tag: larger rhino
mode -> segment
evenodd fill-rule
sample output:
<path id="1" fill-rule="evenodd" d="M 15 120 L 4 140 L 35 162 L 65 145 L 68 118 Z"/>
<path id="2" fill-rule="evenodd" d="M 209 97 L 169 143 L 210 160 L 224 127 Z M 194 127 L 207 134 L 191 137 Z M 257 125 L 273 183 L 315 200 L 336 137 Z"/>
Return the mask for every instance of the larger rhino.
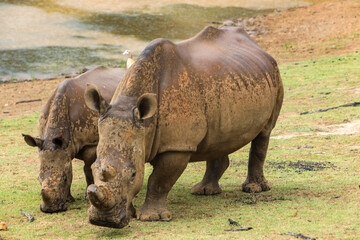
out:
<path id="1" fill-rule="evenodd" d="M 91 164 L 96 160 L 96 148 L 99 136 L 98 135 L 97 122 L 100 115 L 96 112 L 92 111 L 85 105 L 84 96 L 87 83 L 97 84 L 101 89 L 104 99 L 109 101 L 113 95 L 117 86 L 127 70 L 119 68 L 111 68 L 99 66 L 75 78 L 66 80 L 59 84 L 48 100 L 38 120 L 38 126 L 39 138 L 33 137 L 29 135 L 24 135 L 24 140 L 28 145 L 39 148 L 40 168 L 40 173 L 38 178 L 42 187 L 41 193 L 42 201 L 40 208 L 43 212 L 50 213 L 67 210 L 66 202 L 75 200 L 71 195 L 70 190 L 72 179 L 72 159 L 77 158 L 84 161 L 84 171 L 88 185 L 93 184 L 93 178 L 91 170 Z"/>
<path id="2" fill-rule="evenodd" d="M 90 223 L 108 227 L 121 228 L 127 225 L 134 212 L 131 202 L 142 186 L 144 178 L 144 163 L 149 162 L 153 167 L 153 171 L 149 178 L 145 202 L 139 211 L 138 218 L 143 221 L 170 220 L 173 216 L 166 206 L 167 195 L 189 162 L 206 161 L 207 165 L 203 181 L 192 190 L 196 193 L 202 193 L 209 183 L 216 184 L 228 165 L 227 155 L 251 142 L 248 167 L 248 176 L 242 187 L 245 192 L 257 192 L 269 190 L 269 185 L 263 174 L 263 168 L 268 146 L 270 134 L 277 120 L 283 100 L 283 87 L 276 61 L 253 41 L 245 31 L 239 28 L 223 28 L 219 29 L 209 26 L 191 39 L 175 44 L 168 40 L 158 39 L 151 42 L 141 54 L 120 83 L 110 103 L 105 100 L 95 85 L 88 85 L 85 100 L 88 106 L 101 114 L 99 121 L 99 143 L 97 149 L 98 156 L 92 167 L 95 183 L 89 186 L 87 190 L 91 205 L 88 211 Z"/>

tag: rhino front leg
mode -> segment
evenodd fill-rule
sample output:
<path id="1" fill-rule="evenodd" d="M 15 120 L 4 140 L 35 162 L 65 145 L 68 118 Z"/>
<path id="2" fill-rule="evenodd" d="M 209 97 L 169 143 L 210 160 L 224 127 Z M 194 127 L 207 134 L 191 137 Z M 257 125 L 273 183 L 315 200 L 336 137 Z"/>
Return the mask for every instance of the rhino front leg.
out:
<path id="1" fill-rule="evenodd" d="M 265 160 L 268 147 L 270 134 L 265 134 L 261 133 L 252 141 L 249 155 L 248 170 L 248 175 L 246 181 L 242 185 L 242 190 L 249 193 L 266 191 L 270 190 L 270 186 L 264 176 L 263 167 Z"/>
<path id="2" fill-rule="evenodd" d="M 171 152 L 161 154 L 154 164 L 154 168 L 152 173 L 149 178 L 148 182 L 146 198 L 144 203 L 140 210 L 138 218 L 142 221 L 148 221 L 171 220 L 172 216 L 171 212 L 166 208 L 166 199 L 168 194 L 172 187 L 183 172 L 187 165 L 192 153 Z"/>
<path id="3" fill-rule="evenodd" d="M 66 202 L 74 202 L 75 200 L 73 196 L 71 194 L 71 189 L 70 188 L 72 187 L 69 186 L 66 197 Z"/>
<path id="4" fill-rule="evenodd" d="M 87 184 L 87 187 L 92 184 L 94 183 L 93 174 L 92 175 L 91 164 L 93 163 L 89 163 L 85 161 L 85 164 L 83 168 Z M 87 193 L 86 189 L 85 192 L 84 200 L 88 200 Z"/>
<path id="5" fill-rule="evenodd" d="M 76 157 L 79 159 L 81 159 L 84 161 L 84 165 L 83 169 L 87 184 L 87 187 L 92 184 L 94 183 L 94 181 L 91 166 L 94 162 L 96 159 L 96 146 L 85 146 L 79 153 Z M 85 195 L 84 196 L 85 200 L 88 200 L 87 193 L 86 189 L 85 191 Z"/>
<path id="6" fill-rule="evenodd" d="M 212 160 L 208 160 L 206 163 L 206 171 L 204 176 L 201 182 L 195 185 L 191 190 L 191 194 L 198 195 L 211 195 L 220 194 L 222 191 L 219 185 L 219 180 L 229 165 L 229 160 L 228 156 L 224 156 L 224 157 L 218 159 Z"/>

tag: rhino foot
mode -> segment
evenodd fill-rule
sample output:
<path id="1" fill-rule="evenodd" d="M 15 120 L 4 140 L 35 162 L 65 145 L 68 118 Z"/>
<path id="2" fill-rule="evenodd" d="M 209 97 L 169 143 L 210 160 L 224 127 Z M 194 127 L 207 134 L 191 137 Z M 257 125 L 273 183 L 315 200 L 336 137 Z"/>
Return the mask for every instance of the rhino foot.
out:
<path id="1" fill-rule="evenodd" d="M 198 195 L 214 195 L 219 194 L 223 191 L 222 190 L 218 184 L 219 183 L 214 184 L 210 183 L 205 184 L 201 182 L 192 187 L 191 192 L 191 194 Z"/>
<path id="2" fill-rule="evenodd" d="M 261 182 L 249 182 L 247 179 L 242 185 L 242 190 L 243 192 L 252 193 L 257 193 L 270 190 L 271 189 L 269 183 L 265 180 Z"/>
<path id="3" fill-rule="evenodd" d="M 158 208 L 160 209 L 154 208 L 141 208 L 140 213 L 138 217 L 139 220 L 144 221 L 169 221 L 172 219 L 172 215 L 170 211 L 165 208 Z"/>

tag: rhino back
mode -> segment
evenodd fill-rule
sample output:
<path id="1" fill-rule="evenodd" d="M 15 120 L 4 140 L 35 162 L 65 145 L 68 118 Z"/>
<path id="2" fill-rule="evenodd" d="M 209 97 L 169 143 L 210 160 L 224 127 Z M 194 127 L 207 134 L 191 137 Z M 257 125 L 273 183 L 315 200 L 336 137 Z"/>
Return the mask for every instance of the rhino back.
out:
<path id="1" fill-rule="evenodd" d="M 159 152 L 173 150 L 179 151 L 186 150 L 201 152 L 217 151 L 220 156 L 236 150 L 251 141 L 264 127 L 273 113 L 282 84 L 276 62 L 273 58 L 264 51 L 243 31 L 237 28 L 227 29 L 216 29 L 211 27 L 206 29 L 193 38 L 174 46 L 174 54 L 168 55 L 166 72 L 170 73 L 161 81 L 165 81 L 160 90 L 160 110 L 159 125 L 161 133 L 159 147 Z"/>
<path id="2" fill-rule="evenodd" d="M 67 141 L 73 141 L 77 146 L 78 149 L 87 144 L 98 141 L 97 130 L 97 120 L 100 116 L 96 113 L 87 108 L 85 104 L 84 95 L 86 88 L 86 84 L 90 83 L 98 85 L 102 94 L 107 101 L 109 102 L 118 84 L 125 73 L 126 69 L 118 69 L 99 66 L 75 78 L 66 80 L 59 84 L 45 105 L 39 118 L 38 125 L 39 133 L 40 137 L 45 139 L 61 135 Z"/>
<path id="3" fill-rule="evenodd" d="M 176 44 L 164 39 L 158 39 L 151 42 L 142 53 L 119 85 L 111 103 L 117 105 L 122 96 L 140 96 L 144 93 L 149 92 L 156 93 L 158 98 L 158 116 L 152 121 L 156 127 L 151 157 L 158 153 L 169 151 L 217 152 L 224 155 L 236 150 L 253 140 L 269 121 L 282 95 L 282 84 L 276 61 L 262 49 L 240 28 L 229 28 L 219 29 L 208 27 L 193 38 Z"/>

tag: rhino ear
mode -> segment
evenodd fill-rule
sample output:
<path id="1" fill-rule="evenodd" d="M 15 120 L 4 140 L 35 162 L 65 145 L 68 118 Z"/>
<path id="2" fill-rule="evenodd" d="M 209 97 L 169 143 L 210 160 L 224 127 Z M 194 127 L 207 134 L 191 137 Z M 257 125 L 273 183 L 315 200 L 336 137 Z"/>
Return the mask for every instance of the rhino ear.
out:
<path id="1" fill-rule="evenodd" d="M 156 94 L 150 93 L 146 93 L 139 97 L 139 98 L 137 102 L 137 106 L 139 118 L 143 120 L 146 119 L 151 118 L 155 113 L 157 109 L 157 101 Z"/>
<path id="2" fill-rule="evenodd" d="M 44 141 L 43 139 L 33 137 L 29 135 L 23 134 L 21 135 L 24 137 L 24 141 L 30 146 L 35 147 L 39 147 L 40 149 Z"/>
<path id="3" fill-rule="evenodd" d="M 109 105 L 101 95 L 99 90 L 96 85 L 91 84 L 87 84 L 87 88 L 85 94 L 85 102 L 86 104 L 89 108 L 102 114 L 105 112 Z"/>

